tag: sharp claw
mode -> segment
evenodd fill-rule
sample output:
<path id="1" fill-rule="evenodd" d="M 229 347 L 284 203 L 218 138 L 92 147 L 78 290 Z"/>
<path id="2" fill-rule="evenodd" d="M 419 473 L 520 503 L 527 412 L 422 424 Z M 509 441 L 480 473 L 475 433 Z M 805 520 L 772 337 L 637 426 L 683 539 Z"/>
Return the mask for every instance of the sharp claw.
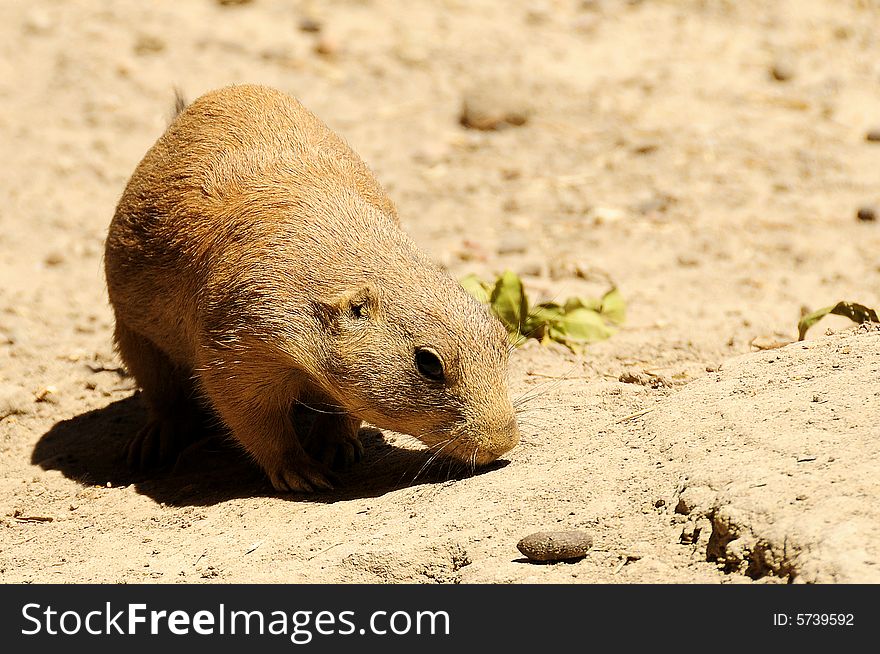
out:
<path id="1" fill-rule="evenodd" d="M 334 489 L 335 477 L 328 471 L 323 470 L 324 466 L 316 462 L 299 462 L 275 473 L 269 473 L 270 480 L 276 491 L 283 493 L 294 492 L 309 493 Z"/>
<path id="2" fill-rule="evenodd" d="M 353 464 L 362 460 L 364 451 L 363 446 L 357 438 L 344 438 L 346 439 L 334 440 L 323 443 L 318 451 L 313 450 L 316 459 L 328 469 L 344 470 L 350 468 Z"/>
<path id="3" fill-rule="evenodd" d="M 332 490 L 337 482 L 334 475 L 328 471 L 323 472 L 315 470 L 309 475 L 308 480 L 312 485 L 321 490 Z"/>

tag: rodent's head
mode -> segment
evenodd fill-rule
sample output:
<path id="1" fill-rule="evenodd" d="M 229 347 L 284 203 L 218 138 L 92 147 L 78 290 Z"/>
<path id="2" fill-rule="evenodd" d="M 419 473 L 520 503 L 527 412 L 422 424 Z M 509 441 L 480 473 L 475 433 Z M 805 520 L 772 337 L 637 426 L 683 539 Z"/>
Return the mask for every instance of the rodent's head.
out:
<path id="1" fill-rule="evenodd" d="M 324 349 L 324 368 L 335 399 L 353 414 L 381 428 L 411 434 L 440 454 L 475 466 L 489 463 L 518 444 L 519 431 L 508 391 L 508 367 L 509 345 L 505 329 L 489 311 L 466 293 L 454 280 L 438 270 L 427 270 L 427 278 L 413 279 L 407 274 L 391 283 L 368 284 L 345 292 L 332 301 L 315 305 L 327 338 Z"/>

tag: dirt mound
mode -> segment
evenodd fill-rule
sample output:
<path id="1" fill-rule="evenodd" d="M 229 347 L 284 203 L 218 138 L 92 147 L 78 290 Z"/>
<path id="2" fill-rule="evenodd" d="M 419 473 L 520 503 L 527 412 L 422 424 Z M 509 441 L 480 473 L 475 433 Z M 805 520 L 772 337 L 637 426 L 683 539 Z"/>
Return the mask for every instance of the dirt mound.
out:
<path id="1" fill-rule="evenodd" d="M 658 446 L 682 463 L 684 476 L 675 512 L 688 517 L 681 538 L 728 571 L 743 573 L 756 580 L 770 574 L 795 582 L 880 582 L 880 426 L 877 419 L 880 414 L 880 329 L 863 327 L 856 331 L 741 357 L 725 362 L 721 370 L 688 386 L 646 417 L 644 428 Z"/>

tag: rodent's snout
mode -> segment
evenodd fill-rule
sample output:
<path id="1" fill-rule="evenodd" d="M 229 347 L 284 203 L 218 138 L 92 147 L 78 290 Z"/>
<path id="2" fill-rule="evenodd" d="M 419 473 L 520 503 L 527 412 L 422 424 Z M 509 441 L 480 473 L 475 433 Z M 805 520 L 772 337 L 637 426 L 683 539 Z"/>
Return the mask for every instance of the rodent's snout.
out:
<path id="1" fill-rule="evenodd" d="M 492 462 L 515 447 L 520 441 L 520 431 L 515 416 L 511 418 L 499 428 L 492 429 L 483 434 L 478 443 L 474 457 L 474 464 L 479 465 L 484 465 Z"/>
<path id="2" fill-rule="evenodd" d="M 491 463 L 514 448 L 520 441 L 520 431 L 515 418 L 511 418 L 499 424 L 490 425 L 470 424 L 464 429 L 456 429 L 448 436 L 438 438 L 437 433 L 430 439 L 419 437 L 426 444 L 436 449 L 443 458 L 454 459 L 471 466 L 479 467 Z"/>

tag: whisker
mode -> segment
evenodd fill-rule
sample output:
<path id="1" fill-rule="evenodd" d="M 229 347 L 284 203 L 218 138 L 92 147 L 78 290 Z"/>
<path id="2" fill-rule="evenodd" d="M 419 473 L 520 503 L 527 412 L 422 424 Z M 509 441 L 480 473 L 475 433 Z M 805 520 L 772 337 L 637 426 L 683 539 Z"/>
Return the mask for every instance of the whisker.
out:
<path id="1" fill-rule="evenodd" d="M 573 373 L 578 364 L 574 364 L 565 374 L 555 380 L 541 383 L 535 388 L 527 391 L 513 401 L 513 406 L 516 408 L 557 387 Z"/>
<path id="2" fill-rule="evenodd" d="M 422 465 L 409 483 L 413 485 L 420 475 L 426 471 L 429 467 L 440 455 L 445 448 L 451 443 L 455 441 L 455 437 L 451 437 L 434 445 L 429 448 L 434 450 L 428 458 Z"/>
<path id="3" fill-rule="evenodd" d="M 334 405 L 325 404 L 324 406 L 337 408 L 340 410 L 333 411 L 320 409 L 315 406 L 298 399 L 294 401 L 296 405 L 305 407 L 307 409 L 314 412 L 327 415 L 347 415 L 350 413 L 342 407 L 338 407 Z"/>

